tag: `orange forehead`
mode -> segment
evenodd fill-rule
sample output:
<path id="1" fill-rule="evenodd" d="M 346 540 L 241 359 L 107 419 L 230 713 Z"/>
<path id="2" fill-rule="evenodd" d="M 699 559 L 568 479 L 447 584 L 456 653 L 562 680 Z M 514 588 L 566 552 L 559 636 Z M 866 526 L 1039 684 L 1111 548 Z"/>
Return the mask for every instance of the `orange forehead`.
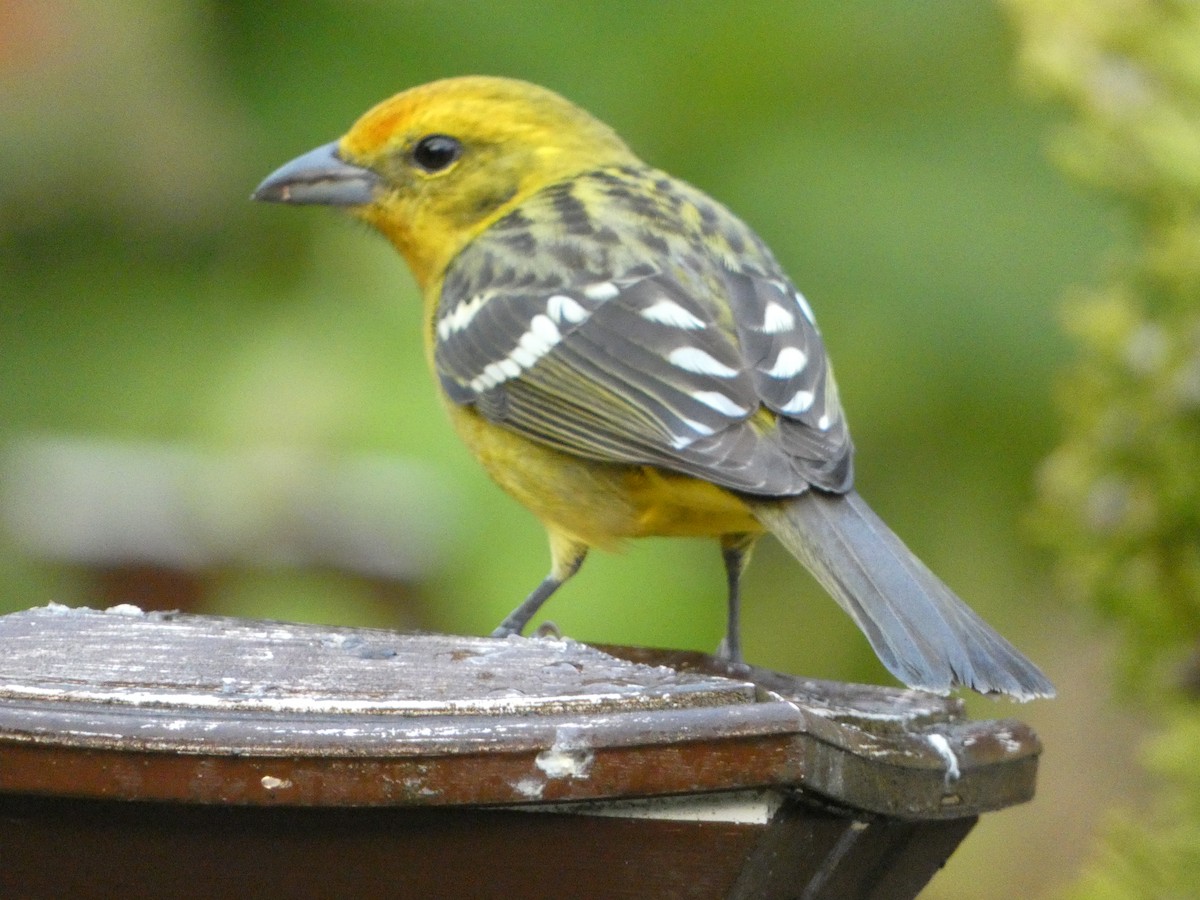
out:
<path id="1" fill-rule="evenodd" d="M 356 122 L 342 140 L 343 148 L 356 153 L 369 153 L 385 146 L 397 135 L 408 131 L 415 112 L 422 104 L 425 98 L 415 91 L 407 91 L 381 102 L 366 113 Z"/>
<path id="2" fill-rule="evenodd" d="M 470 109 L 489 102 L 498 105 L 520 99 L 531 92 L 546 92 L 534 86 L 504 79 L 481 77 L 463 77 L 437 81 L 412 88 L 381 102 L 364 114 L 352 127 L 343 139 L 345 149 L 358 153 L 372 153 L 411 133 L 438 130 L 452 130 L 470 116 Z"/>
<path id="3" fill-rule="evenodd" d="M 440 80 L 409 89 L 382 102 L 364 114 L 341 140 L 343 149 L 356 156 L 369 156 L 404 139 L 427 133 L 467 133 L 479 138 L 500 139 L 520 134 L 530 138 L 581 132 L 602 133 L 604 142 L 621 143 L 611 131 L 588 114 L 553 92 L 535 85 L 511 79 L 483 76 L 468 76 Z"/>

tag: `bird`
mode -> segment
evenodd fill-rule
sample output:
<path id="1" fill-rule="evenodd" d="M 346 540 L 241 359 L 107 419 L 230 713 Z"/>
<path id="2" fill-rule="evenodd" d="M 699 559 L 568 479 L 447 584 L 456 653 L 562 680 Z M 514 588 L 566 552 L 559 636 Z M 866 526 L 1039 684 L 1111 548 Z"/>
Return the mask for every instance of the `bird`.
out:
<path id="1" fill-rule="evenodd" d="M 547 532 L 552 564 L 547 575 L 492 633 L 496 638 L 519 634 L 557 588 L 577 572 L 591 549 L 616 550 L 628 539 L 650 536 L 704 537 L 718 541 L 726 573 L 727 623 L 720 653 L 741 662 L 741 578 L 755 543 L 770 532 L 806 567 L 858 625 L 885 667 L 909 688 L 944 694 L 958 687 L 1024 700 L 1053 696 L 1055 689 L 1040 669 L 958 598 L 869 507 L 854 487 L 853 446 L 831 366 L 811 307 L 760 238 L 726 207 L 689 184 L 643 162 L 612 128 L 550 89 L 502 76 L 458 76 L 409 88 L 366 111 L 343 136 L 278 167 L 252 194 L 253 200 L 336 207 L 380 232 L 402 256 L 422 293 L 424 352 L 454 430 L 494 481 L 541 520 Z"/>

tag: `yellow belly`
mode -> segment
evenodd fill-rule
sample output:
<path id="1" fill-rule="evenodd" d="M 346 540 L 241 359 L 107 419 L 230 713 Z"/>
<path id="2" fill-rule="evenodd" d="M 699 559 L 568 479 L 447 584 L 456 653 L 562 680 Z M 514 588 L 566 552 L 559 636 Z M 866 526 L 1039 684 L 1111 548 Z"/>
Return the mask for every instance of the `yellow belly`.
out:
<path id="1" fill-rule="evenodd" d="M 451 406 L 450 415 L 456 430 L 493 479 L 553 530 L 587 546 L 611 550 L 625 538 L 652 536 L 716 537 L 737 532 L 759 533 L 764 530 L 737 496 L 708 482 L 653 467 L 600 463 L 558 452 L 486 421 L 471 409 Z"/>

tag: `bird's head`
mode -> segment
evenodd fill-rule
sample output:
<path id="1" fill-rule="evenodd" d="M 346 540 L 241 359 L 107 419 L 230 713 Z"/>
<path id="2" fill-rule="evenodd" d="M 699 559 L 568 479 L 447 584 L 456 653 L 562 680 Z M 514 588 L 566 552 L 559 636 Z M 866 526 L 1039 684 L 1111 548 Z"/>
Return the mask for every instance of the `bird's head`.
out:
<path id="1" fill-rule="evenodd" d="M 491 77 L 460 77 L 426 84 L 398 94 L 365 113 L 340 140 L 318 148 L 282 166 L 259 185 L 252 197 L 258 200 L 343 207 L 387 236 L 404 256 L 423 288 L 436 279 L 459 251 L 482 230 L 546 186 L 604 166 L 636 163 L 637 159 L 612 129 L 551 91 L 521 81 Z"/>

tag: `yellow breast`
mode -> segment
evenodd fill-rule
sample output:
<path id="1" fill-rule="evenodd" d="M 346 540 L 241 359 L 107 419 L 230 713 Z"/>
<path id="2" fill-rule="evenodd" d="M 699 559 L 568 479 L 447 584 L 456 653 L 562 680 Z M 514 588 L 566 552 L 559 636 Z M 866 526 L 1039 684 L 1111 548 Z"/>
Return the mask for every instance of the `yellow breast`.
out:
<path id="1" fill-rule="evenodd" d="M 495 482 L 537 516 L 547 526 L 591 547 L 614 549 L 623 539 L 650 536 L 716 537 L 735 532 L 760 533 L 763 529 L 739 497 L 713 484 L 652 467 L 602 463 L 575 457 L 544 446 L 487 421 L 471 408 L 446 403 L 455 430 Z"/>

